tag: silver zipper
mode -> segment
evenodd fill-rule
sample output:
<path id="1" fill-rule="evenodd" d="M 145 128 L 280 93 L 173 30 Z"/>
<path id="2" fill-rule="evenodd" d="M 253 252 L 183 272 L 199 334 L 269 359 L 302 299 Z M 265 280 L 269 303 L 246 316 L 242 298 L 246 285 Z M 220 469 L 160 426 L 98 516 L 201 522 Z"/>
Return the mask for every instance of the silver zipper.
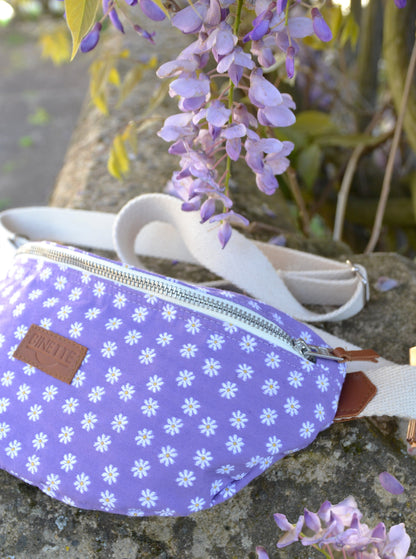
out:
<path id="1" fill-rule="evenodd" d="M 317 357 L 338 361 L 344 360 L 332 354 L 330 348 L 307 344 L 304 340 L 291 337 L 285 330 L 261 315 L 238 304 L 227 302 L 220 298 L 210 294 L 203 293 L 194 288 L 180 285 L 170 280 L 149 275 L 142 271 L 127 269 L 120 269 L 120 264 L 105 262 L 94 256 L 74 252 L 69 249 L 54 247 L 45 244 L 27 242 L 17 250 L 17 255 L 30 255 L 76 268 L 102 278 L 112 280 L 119 284 L 154 295 L 171 302 L 178 302 L 187 307 L 196 311 L 203 311 L 211 316 L 225 320 L 229 320 L 234 324 L 251 333 L 258 336 L 260 331 L 262 338 L 274 343 L 278 340 L 280 345 L 286 346 L 288 350 L 311 361 L 315 361 Z"/>

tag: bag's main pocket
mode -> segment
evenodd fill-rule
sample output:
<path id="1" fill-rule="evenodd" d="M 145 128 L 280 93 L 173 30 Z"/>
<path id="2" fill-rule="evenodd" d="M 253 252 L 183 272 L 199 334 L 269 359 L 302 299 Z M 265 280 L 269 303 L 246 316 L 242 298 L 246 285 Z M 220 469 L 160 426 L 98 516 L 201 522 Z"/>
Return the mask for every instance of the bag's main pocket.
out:
<path id="1" fill-rule="evenodd" d="M 325 347 L 325 343 L 305 325 L 264 304 L 238 294 L 197 287 L 141 271 L 70 248 L 35 242 L 21 248 L 7 277 L 0 285 L 0 339 L 2 355 L 0 374 L 0 466 L 56 498 L 78 507 L 134 515 L 185 515 L 214 505 L 228 498 L 282 456 L 307 446 L 334 418 L 345 373 L 344 364 L 318 357 L 314 362 L 305 358 L 308 344 Z M 71 362 L 79 346 L 87 350 L 73 369 L 73 379 L 65 382 L 54 374 L 53 355 Z M 30 340 L 34 361 L 22 362 L 19 347 L 33 324 L 43 336 Z M 32 362 L 47 363 L 46 371 L 35 367 Z"/>

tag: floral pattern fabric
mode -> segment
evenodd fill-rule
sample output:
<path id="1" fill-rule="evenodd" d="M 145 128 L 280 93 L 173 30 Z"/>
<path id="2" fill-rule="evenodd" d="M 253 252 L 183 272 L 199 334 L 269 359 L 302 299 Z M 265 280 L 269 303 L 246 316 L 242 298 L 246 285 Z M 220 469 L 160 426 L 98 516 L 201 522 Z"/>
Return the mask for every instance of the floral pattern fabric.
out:
<path id="1" fill-rule="evenodd" d="M 236 325 L 218 314 L 211 316 L 173 301 L 128 287 L 70 266 L 55 263 L 41 257 L 19 255 L 5 280 L 0 285 L 0 344 L 2 355 L 0 374 L 0 467 L 36 486 L 49 495 L 73 506 L 130 515 L 185 515 L 210 507 L 227 499 L 283 456 L 307 446 L 324 429 L 333 422 L 346 369 L 342 364 L 320 359 L 313 363 Z M 70 385 L 12 357 L 14 351 L 33 323 L 87 346 L 88 353 Z M 294 336 L 318 345 L 324 343 L 303 324 L 266 305 L 235 293 L 192 287 L 214 295 L 228 304 L 235 302 L 268 318 Z"/>

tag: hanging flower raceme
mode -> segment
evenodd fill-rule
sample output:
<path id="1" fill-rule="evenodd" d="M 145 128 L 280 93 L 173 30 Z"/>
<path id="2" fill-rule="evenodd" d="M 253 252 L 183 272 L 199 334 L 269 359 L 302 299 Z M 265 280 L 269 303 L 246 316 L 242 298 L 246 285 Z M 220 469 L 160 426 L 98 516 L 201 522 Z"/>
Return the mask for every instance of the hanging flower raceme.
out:
<path id="1" fill-rule="evenodd" d="M 281 94 L 277 87 L 265 78 L 261 68 L 256 65 L 251 53 L 243 50 L 238 37 L 227 21 L 228 11 L 216 0 L 201 0 L 193 5 L 195 9 L 184 8 L 173 17 L 173 24 L 186 33 L 197 33 L 197 40 L 179 54 L 177 58 L 162 65 L 157 73 L 160 78 L 173 77 L 168 94 L 178 97 L 178 106 L 185 116 L 168 117 L 159 133 L 162 138 L 173 143 L 169 151 L 180 156 L 180 171 L 174 175 L 169 183 L 169 191 L 183 199 L 183 210 L 199 209 L 202 222 L 209 220 L 220 225 L 218 233 L 221 245 L 225 246 L 231 236 L 231 224 L 246 225 L 246 219 L 231 210 L 232 204 L 228 187 L 229 173 L 229 162 L 244 159 L 254 173 L 257 187 L 266 194 L 272 194 L 278 186 L 276 175 L 282 174 L 290 164 L 287 157 L 294 147 L 291 142 L 281 142 L 273 137 L 272 128 L 291 125 L 296 120 L 292 111 L 295 107 L 290 95 Z M 239 88 L 245 96 L 247 89 L 250 101 L 257 110 L 257 119 L 243 104 L 235 102 L 233 92 Z M 271 23 L 273 14 L 270 9 L 257 19 L 258 32 L 252 34 L 256 39 L 267 28 L 263 22 Z M 228 82 L 228 86 L 217 87 L 221 94 L 216 98 L 212 98 L 211 90 L 214 79 L 219 79 L 224 85 L 224 77 Z M 270 128 L 270 137 L 264 137 L 255 131 L 260 125 Z M 215 70 L 204 71 L 210 59 L 216 63 Z"/>
<path id="2" fill-rule="evenodd" d="M 231 211 L 233 204 L 230 191 L 231 163 L 243 159 L 254 174 L 256 186 L 265 194 L 272 195 L 279 186 L 278 178 L 289 166 L 288 158 L 295 145 L 278 140 L 278 128 L 293 125 L 295 104 L 289 94 L 281 93 L 263 72 L 276 66 L 279 54 L 284 53 L 287 77 L 294 78 L 296 57 L 299 51 L 299 41 L 314 34 L 325 43 L 331 41 L 332 33 L 321 12 L 315 5 L 305 10 L 305 3 L 298 0 L 224 0 L 189 0 L 189 4 L 180 9 L 174 0 L 171 5 L 171 24 L 186 35 L 195 35 L 195 40 L 172 60 L 162 65 L 156 74 L 162 79 L 170 79 L 169 95 L 178 100 L 179 113 L 168 117 L 158 134 L 161 138 L 170 143 L 169 152 L 179 157 L 179 170 L 174 173 L 169 183 L 168 190 L 182 199 L 184 211 L 199 210 L 202 222 L 209 221 L 219 224 L 219 236 L 222 247 L 226 245 L 231 233 L 231 223 L 245 225 L 245 219 Z M 124 33 L 124 26 L 119 18 L 120 0 L 102 0 L 103 15 L 82 40 L 80 47 L 83 52 L 91 51 L 98 43 L 105 18 L 119 31 Z M 124 0 L 132 10 L 137 9 L 151 21 L 160 22 L 166 18 L 166 11 L 155 0 Z M 137 33 L 153 43 L 155 35 L 134 21 L 131 25 Z M 243 35 L 239 35 L 241 12 L 251 19 L 250 28 Z M 406 5 L 406 0 L 394 0 L 399 9 Z M 248 99 L 249 109 L 236 99 Z"/>

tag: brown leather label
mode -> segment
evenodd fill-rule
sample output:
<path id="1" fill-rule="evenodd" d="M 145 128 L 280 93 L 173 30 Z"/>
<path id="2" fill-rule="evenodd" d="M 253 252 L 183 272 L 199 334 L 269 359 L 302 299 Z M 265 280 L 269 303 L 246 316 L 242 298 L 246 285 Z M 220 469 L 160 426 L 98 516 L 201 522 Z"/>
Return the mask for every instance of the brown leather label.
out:
<path id="1" fill-rule="evenodd" d="M 60 335 L 45 329 L 37 325 L 32 324 L 27 333 L 15 351 L 13 356 L 17 359 L 35 367 L 57 379 L 70 384 L 75 374 L 78 370 L 87 352 L 87 348 L 75 342 Z"/>
<path id="2" fill-rule="evenodd" d="M 355 418 L 375 396 L 377 392 L 377 388 L 362 371 L 347 373 L 341 392 L 337 410 L 334 421 L 348 421 Z"/>

